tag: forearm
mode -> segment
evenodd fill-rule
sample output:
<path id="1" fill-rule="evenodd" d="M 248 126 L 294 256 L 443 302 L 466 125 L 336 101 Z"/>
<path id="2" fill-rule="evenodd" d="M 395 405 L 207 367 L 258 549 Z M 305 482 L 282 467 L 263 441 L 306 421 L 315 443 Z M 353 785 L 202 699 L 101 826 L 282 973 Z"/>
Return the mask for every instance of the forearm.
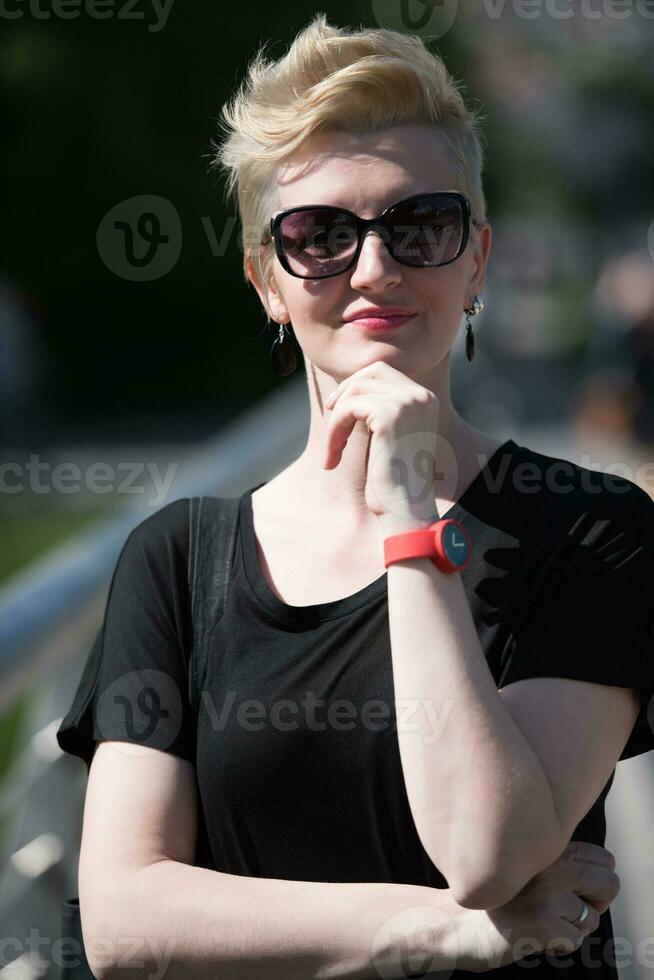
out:
<path id="1" fill-rule="evenodd" d="M 405 884 L 314 882 L 237 876 L 166 860 L 144 868 L 125 887 L 108 936 L 112 960 L 104 969 L 96 958 L 97 974 L 104 978 L 130 980 L 146 976 L 190 980 L 306 980 L 379 980 L 379 963 L 384 963 L 383 976 L 406 976 L 406 962 L 427 964 L 430 969 L 454 969 L 456 958 L 455 918 L 462 911 L 454 902 L 449 891 Z M 433 949 L 425 956 L 425 933 Z"/>
<path id="2" fill-rule="evenodd" d="M 426 558 L 416 558 L 388 566 L 389 619 L 395 696 L 398 714 L 398 739 L 407 793 L 418 833 L 434 864 L 443 872 L 458 898 L 468 882 L 503 867 L 507 880 L 526 881 L 556 859 L 565 846 L 547 778 L 538 758 L 503 704 L 480 643 L 460 574 L 445 575 Z M 385 525 L 385 534 L 398 533 L 397 525 Z"/>

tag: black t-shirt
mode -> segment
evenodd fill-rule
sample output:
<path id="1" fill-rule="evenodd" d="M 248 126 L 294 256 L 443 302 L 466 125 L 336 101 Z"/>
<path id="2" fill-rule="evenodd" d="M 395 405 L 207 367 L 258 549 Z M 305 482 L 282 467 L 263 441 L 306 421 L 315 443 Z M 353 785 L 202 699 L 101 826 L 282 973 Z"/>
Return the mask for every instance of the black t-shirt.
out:
<path id="1" fill-rule="evenodd" d="M 400 882 L 446 888 L 447 882 L 426 853 L 417 834 L 405 790 L 396 733 L 387 598 L 387 572 L 351 596 L 298 608 L 281 601 L 270 589 L 259 566 L 251 507 L 252 488 L 242 495 L 230 590 L 223 616 L 215 628 L 195 734 L 192 729 L 187 674 L 191 629 L 187 579 L 189 499 L 175 500 L 141 522 L 127 537 L 112 577 L 103 624 L 94 643 L 70 709 L 56 734 L 61 748 L 89 762 L 95 739 L 141 742 L 194 762 L 200 801 L 196 865 L 239 875 L 332 882 Z M 620 759 L 654 749 L 654 717 L 647 711 L 654 692 L 654 501 L 636 483 L 537 452 L 509 440 L 499 447 L 446 516 L 462 521 L 472 540 L 472 557 L 461 575 L 484 653 L 498 688 L 527 677 L 556 676 L 640 689 L 641 713 Z M 615 969 L 592 967 L 612 935 L 610 911 L 602 915 L 600 927 L 573 956 L 565 977 L 581 977 L 583 953 L 596 980 L 616 979 Z M 572 836 L 602 845 L 605 839 L 604 801 L 614 776 Z M 562 966 L 536 953 L 525 959 L 534 976 L 550 976 Z M 516 965 L 502 968 L 508 977 Z"/>

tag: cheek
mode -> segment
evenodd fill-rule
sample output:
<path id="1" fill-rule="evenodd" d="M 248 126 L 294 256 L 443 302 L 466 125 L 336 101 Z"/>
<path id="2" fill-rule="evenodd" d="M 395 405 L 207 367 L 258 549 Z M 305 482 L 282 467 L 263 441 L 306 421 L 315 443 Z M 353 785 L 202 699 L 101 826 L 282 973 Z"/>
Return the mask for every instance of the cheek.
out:
<path id="1" fill-rule="evenodd" d="M 414 276 L 410 285 L 414 297 L 426 307 L 435 310 L 450 314 L 462 313 L 464 292 L 463 283 L 463 277 L 460 271 L 453 268 L 444 267 L 428 273 L 424 270 L 423 277 Z"/>
<path id="2" fill-rule="evenodd" d="M 348 288 L 347 278 L 343 276 L 343 283 L 338 277 L 320 282 L 303 281 L 297 280 L 299 287 L 292 286 L 293 293 L 289 300 L 301 321 L 311 325 L 320 326 L 321 324 L 331 326 L 340 325 L 343 313 L 348 305 L 348 296 L 351 292 Z"/>

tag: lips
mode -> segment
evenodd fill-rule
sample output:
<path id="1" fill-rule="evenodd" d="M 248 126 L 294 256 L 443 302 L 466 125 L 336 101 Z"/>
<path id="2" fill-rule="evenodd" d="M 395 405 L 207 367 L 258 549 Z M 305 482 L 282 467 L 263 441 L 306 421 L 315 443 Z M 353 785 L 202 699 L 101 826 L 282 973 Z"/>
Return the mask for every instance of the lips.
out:
<path id="1" fill-rule="evenodd" d="M 401 315 L 378 317 L 380 316 L 370 317 L 360 317 L 350 321 L 355 327 L 368 331 L 379 331 L 393 329 L 402 325 L 411 319 L 416 314 Z"/>
<path id="2" fill-rule="evenodd" d="M 399 307 L 389 307 L 385 308 L 375 307 L 369 307 L 352 313 L 344 318 L 344 322 L 349 322 L 363 318 L 370 319 L 376 318 L 383 319 L 398 316 L 408 316 L 413 315 L 415 311 Z"/>

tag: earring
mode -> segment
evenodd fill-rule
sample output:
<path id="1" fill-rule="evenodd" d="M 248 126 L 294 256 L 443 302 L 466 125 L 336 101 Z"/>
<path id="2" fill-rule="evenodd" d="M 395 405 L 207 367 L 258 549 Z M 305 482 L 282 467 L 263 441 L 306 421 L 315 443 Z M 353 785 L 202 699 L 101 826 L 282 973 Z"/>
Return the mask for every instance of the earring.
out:
<path id="1" fill-rule="evenodd" d="M 281 375 L 286 376 L 291 374 L 295 371 L 297 364 L 296 355 L 294 350 L 290 341 L 285 339 L 285 323 L 279 323 L 279 332 L 272 345 L 269 358 L 272 368 Z"/>
<path id="2" fill-rule="evenodd" d="M 469 317 L 478 315 L 484 308 L 484 301 L 480 296 L 476 296 L 473 303 L 472 307 L 463 309 L 467 319 L 466 330 L 466 355 L 469 362 L 473 359 L 475 351 L 474 340 L 474 334 L 472 325 Z"/>

